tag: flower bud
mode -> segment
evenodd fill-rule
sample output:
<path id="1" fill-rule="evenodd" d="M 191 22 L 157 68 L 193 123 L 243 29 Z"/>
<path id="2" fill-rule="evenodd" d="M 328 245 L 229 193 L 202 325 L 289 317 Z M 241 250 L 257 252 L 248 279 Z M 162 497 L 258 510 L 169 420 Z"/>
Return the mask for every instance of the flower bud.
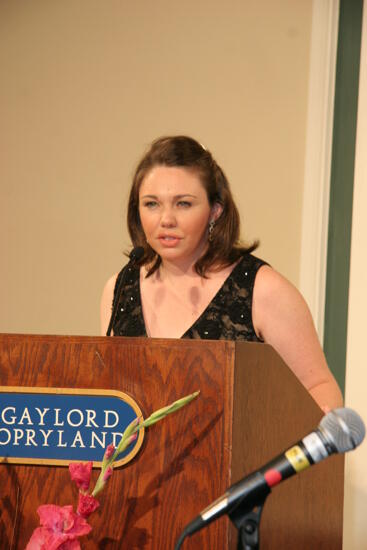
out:
<path id="1" fill-rule="evenodd" d="M 113 472 L 113 468 L 109 466 L 104 473 L 103 478 L 103 482 L 106 482 L 111 476 Z"/>
<path id="2" fill-rule="evenodd" d="M 112 457 L 115 451 L 115 448 L 113 444 L 110 444 L 106 449 L 104 456 L 104 459 L 108 459 L 111 458 L 111 455 Z"/>

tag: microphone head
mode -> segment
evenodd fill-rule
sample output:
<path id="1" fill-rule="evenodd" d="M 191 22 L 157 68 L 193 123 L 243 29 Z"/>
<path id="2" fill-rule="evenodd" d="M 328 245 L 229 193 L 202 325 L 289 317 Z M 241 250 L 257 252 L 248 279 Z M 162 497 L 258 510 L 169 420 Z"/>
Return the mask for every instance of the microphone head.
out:
<path id="1" fill-rule="evenodd" d="M 134 248 L 133 249 L 129 255 L 130 261 L 134 262 L 139 260 L 143 257 L 144 253 L 144 249 L 142 246 L 138 246 Z"/>
<path id="2" fill-rule="evenodd" d="M 333 410 L 323 417 L 318 428 L 329 442 L 334 446 L 337 452 L 342 453 L 355 449 L 359 445 L 361 444 L 365 436 L 365 426 L 363 421 L 359 415 L 353 410 L 349 408 L 339 408 Z"/>

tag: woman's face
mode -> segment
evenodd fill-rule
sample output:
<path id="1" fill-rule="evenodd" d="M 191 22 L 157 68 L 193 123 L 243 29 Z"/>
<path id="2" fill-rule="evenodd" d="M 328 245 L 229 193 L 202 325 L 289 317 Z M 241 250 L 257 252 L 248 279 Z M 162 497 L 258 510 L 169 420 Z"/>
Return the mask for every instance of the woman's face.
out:
<path id="1" fill-rule="evenodd" d="M 209 221 L 217 219 L 221 212 L 221 206 L 217 203 L 211 207 L 205 190 L 198 175 L 193 171 L 179 167 L 158 166 L 152 168 L 145 177 L 141 185 L 139 193 L 139 211 L 142 227 L 149 245 L 161 256 L 162 260 L 175 263 L 185 267 L 194 264 L 207 248 L 208 227 Z"/>

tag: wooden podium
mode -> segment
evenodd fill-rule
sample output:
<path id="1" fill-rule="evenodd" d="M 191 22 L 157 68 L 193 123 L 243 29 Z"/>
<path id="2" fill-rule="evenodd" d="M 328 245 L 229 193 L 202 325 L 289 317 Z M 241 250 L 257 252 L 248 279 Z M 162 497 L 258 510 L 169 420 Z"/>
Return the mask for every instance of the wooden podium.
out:
<path id="1" fill-rule="evenodd" d="M 107 488 L 100 496 L 101 508 L 88 519 L 94 530 L 79 541 L 84 549 L 172 550 L 184 526 L 236 481 L 260 467 L 313 430 L 322 416 L 321 411 L 296 378 L 271 347 L 264 344 L 221 341 L 168 340 L 129 338 L 36 336 L 26 335 L 0 335 L 0 386 L 116 389 L 131 395 L 140 406 L 145 417 L 155 410 L 199 389 L 201 394 L 194 402 L 147 430 L 142 448 L 132 462 L 114 471 Z M 344 456 L 334 456 L 275 487 L 267 499 L 261 522 L 260 549 L 335 550 L 342 548 L 343 492 Z M 67 467 L 2 464 L 0 470 L 0 548 L 23 549 L 39 520 L 36 510 L 40 504 L 77 505 L 77 492 L 70 480 Z M 184 542 L 182 549 L 221 550 L 236 548 L 236 532 L 227 518 L 222 517 Z"/>

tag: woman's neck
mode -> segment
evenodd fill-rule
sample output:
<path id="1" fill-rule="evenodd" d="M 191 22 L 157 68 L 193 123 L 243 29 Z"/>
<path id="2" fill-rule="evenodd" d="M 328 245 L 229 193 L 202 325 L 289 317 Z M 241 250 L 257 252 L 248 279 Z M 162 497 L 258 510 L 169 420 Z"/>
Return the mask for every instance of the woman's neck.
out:
<path id="1" fill-rule="evenodd" d="M 159 278 L 163 280 L 166 278 L 179 277 L 183 277 L 196 278 L 200 277 L 196 271 L 192 263 L 182 263 L 178 264 L 166 260 L 162 261 L 159 267 L 158 274 Z"/>

